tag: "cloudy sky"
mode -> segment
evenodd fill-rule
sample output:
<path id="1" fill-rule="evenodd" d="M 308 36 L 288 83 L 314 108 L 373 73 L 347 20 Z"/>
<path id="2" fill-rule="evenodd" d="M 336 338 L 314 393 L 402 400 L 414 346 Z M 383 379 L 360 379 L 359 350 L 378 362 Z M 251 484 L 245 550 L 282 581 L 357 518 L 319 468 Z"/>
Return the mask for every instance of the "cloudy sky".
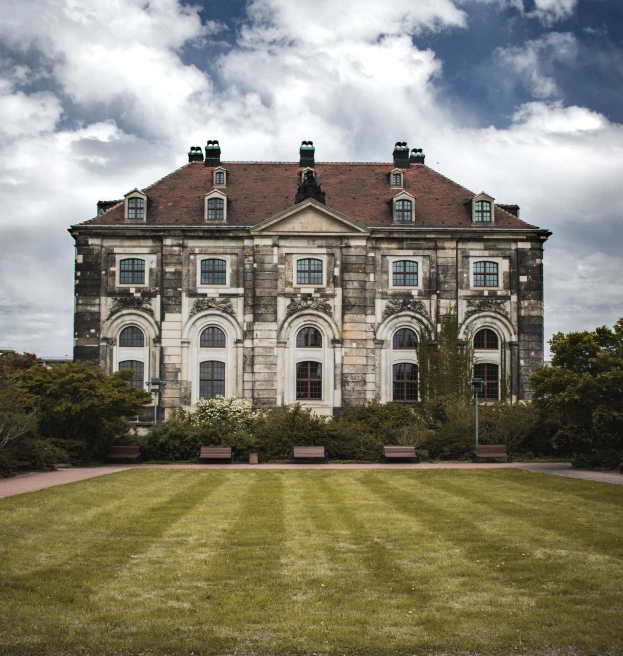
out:
<path id="1" fill-rule="evenodd" d="M 72 353 L 73 243 L 66 227 L 94 216 L 97 200 L 119 198 L 133 187 L 144 187 L 187 161 L 188 147 L 219 138 L 225 160 L 296 160 L 301 139 L 314 139 L 318 160 L 390 161 L 395 140 L 425 149 L 428 165 L 476 192 L 485 190 L 499 202 L 520 204 L 523 219 L 555 232 L 546 247 L 546 334 L 611 324 L 623 314 L 623 3 L 619 0 L 213 0 L 0 0 L 0 344 L 48 356 Z"/>

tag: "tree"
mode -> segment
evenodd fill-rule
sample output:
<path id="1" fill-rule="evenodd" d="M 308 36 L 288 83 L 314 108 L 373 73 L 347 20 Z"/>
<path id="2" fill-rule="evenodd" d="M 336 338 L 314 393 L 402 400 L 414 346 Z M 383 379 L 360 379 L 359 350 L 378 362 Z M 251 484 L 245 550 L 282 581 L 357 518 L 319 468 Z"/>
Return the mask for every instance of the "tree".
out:
<path id="1" fill-rule="evenodd" d="M 101 455 L 105 446 L 115 438 L 128 432 L 128 424 L 125 418 L 140 413 L 144 405 L 151 402 L 151 394 L 131 386 L 127 382 L 133 374 L 130 370 L 118 371 L 108 377 L 100 367 L 87 362 L 74 362 L 54 365 L 50 368 L 32 367 L 24 372 L 24 382 L 28 390 L 37 397 L 41 413 L 39 427 L 42 435 L 70 440 L 81 439 L 91 446 L 91 455 Z"/>
<path id="2" fill-rule="evenodd" d="M 553 435 L 554 446 L 561 452 L 596 456 L 597 460 L 612 462 L 623 455 L 623 317 L 611 329 L 605 326 L 589 331 L 555 334 L 550 342 L 553 355 L 552 366 L 539 368 L 530 377 L 534 402 L 548 417 L 549 422 L 554 426 Z"/>
<path id="3" fill-rule="evenodd" d="M 36 431 L 39 417 L 36 398 L 25 389 L 22 380 L 24 372 L 35 366 L 41 366 L 36 356 L 32 354 L 20 354 L 9 352 L 0 354 L 0 449 L 16 443 L 22 438 Z"/>

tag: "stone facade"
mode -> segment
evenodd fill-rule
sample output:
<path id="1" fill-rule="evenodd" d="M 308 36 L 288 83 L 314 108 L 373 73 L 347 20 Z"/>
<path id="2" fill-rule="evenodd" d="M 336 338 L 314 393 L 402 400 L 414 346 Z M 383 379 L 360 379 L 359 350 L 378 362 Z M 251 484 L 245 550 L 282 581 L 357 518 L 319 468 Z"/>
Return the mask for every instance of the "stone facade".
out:
<path id="1" fill-rule="evenodd" d="M 470 198 L 476 197 L 452 182 L 449 190 L 461 190 L 460 205 L 449 192 L 437 202 L 420 197 L 415 174 L 440 176 L 424 166 L 422 159 L 411 166 L 399 162 L 375 165 L 375 184 L 386 191 L 378 203 L 379 221 L 347 211 L 348 197 L 332 195 L 331 165 L 323 165 L 321 185 L 327 191 L 326 203 L 310 196 L 293 203 L 303 166 L 284 165 L 282 175 L 293 177 L 291 198 L 283 197 L 257 221 L 234 213 L 254 187 L 239 174 L 240 164 L 217 163 L 227 172 L 225 221 L 218 225 L 193 217 L 183 221 L 165 213 L 168 189 L 147 188 L 144 221 L 127 221 L 127 198 L 92 220 L 70 228 L 76 244 L 75 359 L 93 360 L 112 373 L 124 362 L 142 362 L 142 379 L 161 378 L 167 383 L 162 396 L 163 409 L 194 405 L 213 382 L 200 381 L 200 363 L 224 363 L 223 394 L 248 399 L 255 407 L 299 402 L 327 414 L 374 399 L 392 401 L 396 363 L 418 364 L 416 349 L 393 349 L 392 338 L 403 327 L 435 337 L 443 313 L 456 310 L 464 339 L 469 340 L 481 329 L 490 329 L 499 338 L 498 349 L 475 350 L 475 362 L 496 365 L 500 383 L 514 400 L 529 397 L 527 377 L 543 360 L 543 245 L 550 233 L 521 222 L 513 213 L 497 206 L 490 226 L 474 225 Z M 298 363 L 320 363 L 320 398 L 297 398 Z M 202 199 L 214 189 L 212 170 L 196 158 L 180 171 L 200 167 L 206 172 L 202 189 L 180 181 L 173 201 L 179 202 L 180 194 L 197 197 L 198 212 L 205 212 Z M 412 222 L 398 224 L 391 212 L 392 197 L 407 190 L 413 195 Z M 481 261 L 497 266 L 496 284 L 481 286 L 475 276 Z M 321 346 L 297 346 L 297 336 L 304 327 L 313 327 L 321 334 Z M 395 271 L 408 262 L 417 269 L 417 284 L 396 284 Z M 297 271 L 311 259 L 319 263 L 319 276 L 310 284 L 301 283 Z M 143 344 L 121 345 L 120 334 L 126 327 L 137 327 L 144 335 Z M 202 346 L 201 335 L 210 326 L 224 333 L 224 344 Z M 144 273 L 128 282 L 121 269 L 131 260 L 143 261 Z M 218 279 L 202 273 L 203 261 L 219 260 L 224 271 Z M 401 189 L 392 189 L 389 178 L 397 163 L 403 166 L 404 181 Z M 244 170 L 255 171 L 270 164 L 246 163 Z M 351 164 L 353 178 L 360 177 L 364 165 Z M 449 210 L 444 221 L 444 205 L 454 205 L 455 219 Z M 342 188 L 348 181 L 343 170 L 339 172 Z M 266 187 L 261 194 L 277 194 L 278 190 Z M 239 184 L 240 204 L 232 190 Z M 385 170 L 385 180 L 376 173 Z M 320 178 L 320 164 L 314 172 Z"/>

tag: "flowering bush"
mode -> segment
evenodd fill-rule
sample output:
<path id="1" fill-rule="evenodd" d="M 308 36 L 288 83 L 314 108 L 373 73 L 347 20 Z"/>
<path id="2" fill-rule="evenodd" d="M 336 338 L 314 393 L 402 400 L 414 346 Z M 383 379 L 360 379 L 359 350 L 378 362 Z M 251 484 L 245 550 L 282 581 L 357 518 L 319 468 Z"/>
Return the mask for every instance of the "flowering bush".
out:
<path id="1" fill-rule="evenodd" d="M 237 398 L 225 398 L 220 396 L 213 399 L 200 399 L 197 404 L 195 411 L 188 413 L 191 423 L 200 427 L 212 423 L 217 423 L 226 422 L 233 430 L 244 429 L 248 429 L 252 424 L 254 419 L 259 416 L 260 412 L 252 410 L 250 406 L 245 400 Z"/>

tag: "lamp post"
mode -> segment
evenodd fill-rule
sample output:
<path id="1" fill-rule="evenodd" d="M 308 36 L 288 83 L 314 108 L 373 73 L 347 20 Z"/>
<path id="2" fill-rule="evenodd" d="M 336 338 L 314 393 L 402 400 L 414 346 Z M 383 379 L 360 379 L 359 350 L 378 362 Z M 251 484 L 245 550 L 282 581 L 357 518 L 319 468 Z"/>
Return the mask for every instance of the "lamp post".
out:
<path id="1" fill-rule="evenodd" d="M 158 378 L 152 378 L 147 382 L 145 384 L 149 391 L 155 395 L 154 404 L 155 411 L 154 412 L 154 423 L 157 423 L 159 417 L 160 397 L 162 388 L 166 387 L 166 381 L 162 380 Z"/>
<path id="2" fill-rule="evenodd" d="M 471 387 L 474 394 L 475 402 L 475 443 L 478 447 L 479 429 L 479 393 L 484 391 L 484 389 L 487 383 L 479 378 L 474 378 L 467 382 L 467 385 Z"/>

